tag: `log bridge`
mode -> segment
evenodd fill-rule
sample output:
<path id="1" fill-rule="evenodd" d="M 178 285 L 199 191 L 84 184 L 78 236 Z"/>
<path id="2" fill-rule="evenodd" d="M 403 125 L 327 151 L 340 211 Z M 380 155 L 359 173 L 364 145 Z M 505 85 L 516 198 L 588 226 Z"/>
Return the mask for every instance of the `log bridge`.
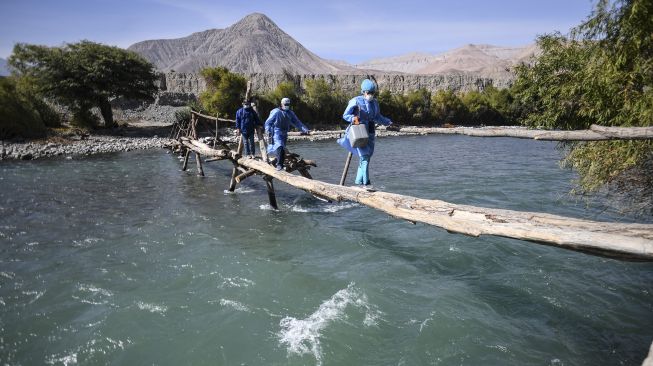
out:
<path id="1" fill-rule="evenodd" d="M 218 122 L 218 118 L 193 112 L 189 125 L 179 134 L 175 150 L 184 156 L 182 171 L 186 170 L 191 152 L 195 155 L 198 175 L 203 176 L 202 156 L 205 162 L 228 160 L 234 165 L 228 191 L 234 191 L 237 184 L 254 175 L 262 176 L 266 184 L 270 205 L 278 210 L 273 183 L 274 179 L 310 193 L 319 198 L 333 202 L 348 201 L 356 202 L 386 213 L 394 217 L 414 223 L 418 222 L 436 226 L 451 232 L 473 236 L 492 235 L 518 239 L 622 260 L 637 261 L 653 261 L 653 225 L 588 221 L 544 213 L 528 212 L 460 205 L 438 200 L 432 200 L 379 191 L 371 192 L 355 187 L 350 187 L 313 180 L 309 172 L 310 168 L 318 166 L 314 161 L 301 159 L 297 154 L 288 154 L 284 170 L 277 172 L 267 155 L 267 145 L 260 128 L 256 131 L 261 153 L 260 157 L 253 158 L 242 156 L 242 142 L 240 138 L 235 151 L 219 138 L 216 128 L 212 146 L 199 140 L 197 136 L 197 126 L 203 120 Z"/>

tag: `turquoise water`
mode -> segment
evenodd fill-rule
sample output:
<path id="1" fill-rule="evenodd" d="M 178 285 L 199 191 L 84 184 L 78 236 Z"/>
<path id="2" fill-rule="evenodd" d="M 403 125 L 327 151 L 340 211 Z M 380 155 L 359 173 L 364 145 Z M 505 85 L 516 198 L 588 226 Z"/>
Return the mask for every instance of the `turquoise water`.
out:
<path id="1" fill-rule="evenodd" d="M 280 212 L 269 209 L 263 179 L 251 177 L 233 194 L 225 193 L 232 164 L 225 161 L 205 164 L 206 178 L 197 178 L 193 171 L 181 172 L 178 158 L 161 149 L 81 158 L 0 163 L 0 364 L 282 365 L 640 365 L 653 339 L 653 264 L 622 262 L 506 238 L 488 237 L 472 238 L 424 225 L 414 225 L 353 203 L 328 204 L 276 181 Z M 380 139 L 371 166 L 373 184 L 386 191 L 481 206 L 546 212 L 596 220 L 627 220 L 602 207 L 589 207 L 566 196 L 573 174 L 558 167 L 559 154 L 553 143 L 504 138 L 472 138 L 459 135 Z M 291 143 L 292 150 L 319 163 L 311 172 L 316 179 L 337 183 L 346 155 L 333 141 L 314 143 Z"/>

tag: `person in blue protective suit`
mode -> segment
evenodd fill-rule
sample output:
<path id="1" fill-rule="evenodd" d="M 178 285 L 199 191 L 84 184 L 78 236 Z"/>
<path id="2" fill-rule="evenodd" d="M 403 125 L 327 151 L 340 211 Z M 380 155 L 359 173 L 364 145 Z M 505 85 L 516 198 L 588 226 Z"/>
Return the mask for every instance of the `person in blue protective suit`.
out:
<path id="1" fill-rule="evenodd" d="M 282 170 L 285 157 L 285 147 L 287 140 L 288 132 L 291 126 L 295 127 L 305 134 L 309 134 L 310 130 L 301 122 L 290 108 L 290 98 L 282 98 L 280 107 L 273 109 L 265 123 L 265 131 L 268 138 L 268 152 L 275 154 L 277 158 L 276 165 L 276 170 Z"/>
<path id="2" fill-rule="evenodd" d="M 259 126 L 263 126 L 258 115 L 253 109 L 249 100 L 244 100 L 241 108 L 236 111 L 236 131 L 242 135 L 245 153 L 248 157 L 253 158 L 255 154 L 255 148 L 254 139 L 255 129 Z"/>
<path id="3" fill-rule="evenodd" d="M 375 143 L 375 124 L 380 124 L 388 126 L 393 123 L 390 119 L 381 115 L 378 102 L 375 97 L 377 93 L 377 88 L 375 83 L 366 78 L 361 85 L 361 95 L 355 97 L 350 100 L 344 112 L 343 116 L 344 120 L 350 123 L 345 132 L 344 137 L 338 140 L 338 143 L 359 157 L 359 164 L 355 184 L 364 186 L 371 190 L 371 184 L 369 172 L 369 163 L 374 151 Z M 355 118 L 367 127 L 368 135 L 368 141 L 366 146 L 357 148 L 352 147 L 348 137 L 348 133 Z"/>

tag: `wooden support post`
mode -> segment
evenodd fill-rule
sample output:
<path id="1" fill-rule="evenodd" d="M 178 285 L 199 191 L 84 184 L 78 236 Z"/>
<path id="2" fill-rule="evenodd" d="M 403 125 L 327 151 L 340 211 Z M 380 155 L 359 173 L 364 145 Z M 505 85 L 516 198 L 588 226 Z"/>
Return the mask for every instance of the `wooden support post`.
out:
<path id="1" fill-rule="evenodd" d="M 268 163 L 267 146 L 267 144 L 263 136 L 263 133 L 261 128 L 260 127 L 256 129 L 257 136 L 259 140 L 259 146 L 261 153 L 262 160 L 266 163 Z"/>
<path id="2" fill-rule="evenodd" d="M 314 179 L 312 177 L 306 168 L 299 168 L 297 169 L 300 174 L 301 175 L 306 178 L 310 179 Z"/>
<path id="3" fill-rule="evenodd" d="M 198 118 L 196 117 L 191 119 L 191 125 L 190 136 L 191 138 L 196 140 L 197 138 L 197 133 L 196 129 Z"/>
<path id="4" fill-rule="evenodd" d="M 213 143 L 213 148 L 215 149 L 217 143 L 219 139 L 218 132 L 218 121 L 217 116 L 216 114 L 215 129 L 215 137 Z"/>
<path id="5" fill-rule="evenodd" d="M 238 140 L 237 150 L 237 154 L 242 155 L 243 147 L 244 149 L 244 144 L 242 136 L 242 135 L 243 134 L 239 135 Z"/>
<path id="6" fill-rule="evenodd" d="M 343 186 L 345 185 L 345 181 L 348 173 L 348 171 L 352 157 L 353 153 L 349 152 L 345 162 L 344 170 L 343 171 L 340 182 L 340 185 Z"/>
<path id="7" fill-rule="evenodd" d="M 182 169 L 182 171 L 186 171 L 187 169 L 188 162 L 190 153 L 190 149 L 186 148 L 185 151 L 183 164 Z"/>
<path id="8" fill-rule="evenodd" d="M 267 191 L 269 199 L 270 205 L 273 209 L 278 210 L 278 204 L 277 206 L 276 196 L 272 180 L 272 177 L 265 175 L 264 179 L 266 183 Z"/>
<path id="9" fill-rule="evenodd" d="M 255 174 L 257 172 L 255 169 L 251 169 L 249 170 L 248 170 L 235 177 L 236 182 L 239 183 L 240 183 L 245 179 L 250 176 Z"/>
<path id="10" fill-rule="evenodd" d="M 195 157 L 197 168 L 197 175 L 200 176 L 204 176 L 204 174 L 202 164 L 201 157 L 200 153 L 196 152 L 195 153 Z"/>
<path id="11" fill-rule="evenodd" d="M 234 161 L 232 161 L 234 165 L 232 172 L 232 176 L 230 181 L 230 185 L 228 189 L 229 192 L 234 192 L 237 183 L 236 178 L 238 175 L 238 164 Z"/>

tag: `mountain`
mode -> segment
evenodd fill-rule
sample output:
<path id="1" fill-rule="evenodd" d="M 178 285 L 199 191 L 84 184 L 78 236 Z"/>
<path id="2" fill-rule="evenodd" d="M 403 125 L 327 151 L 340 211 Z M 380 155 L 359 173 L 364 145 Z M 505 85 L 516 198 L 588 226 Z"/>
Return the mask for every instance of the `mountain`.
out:
<path id="1" fill-rule="evenodd" d="M 323 59 L 311 52 L 287 34 L 265 15 L 258 13 L 252 13 L 226 29 L 213 29 L 195 33 L 183 38 L 162 40 L 148 40 L 131 45 L 128 49 L 138 53 L 151 62 L 161 71 L 196 72 L 207 66 L 222 66 L 239 73 L 261 73 L 278 74 L 288 71 L 295 74 L 327 74 L 362 73 L 356 67 L 338 62 L 331 62 Z"/>
<path id="2" fill-rule="evenodd" d="M 530 57 L 538 52 L 536 45 L 530 45 L 523 47 L 504 47 L 489 45 L 479 45 L 469 44 L 462 47 L 436 55 L 420 53 L 412 53 L 400 56 L 370 60 L 354 66 L 366 69 L 374 69 L 389 72 L 395 71 L 416 74 L 438 74 L 463 73 L 472 73 L 488 77 L 507 76 L 511 67 L 521 62 L 527 62 Z"/>
<path id="3" fill-rule="evenodd" d="M 10 72 L 8 66 L 7 60 L 0 58 L 0 76 L 6 76 L 10 75 Z"/>

